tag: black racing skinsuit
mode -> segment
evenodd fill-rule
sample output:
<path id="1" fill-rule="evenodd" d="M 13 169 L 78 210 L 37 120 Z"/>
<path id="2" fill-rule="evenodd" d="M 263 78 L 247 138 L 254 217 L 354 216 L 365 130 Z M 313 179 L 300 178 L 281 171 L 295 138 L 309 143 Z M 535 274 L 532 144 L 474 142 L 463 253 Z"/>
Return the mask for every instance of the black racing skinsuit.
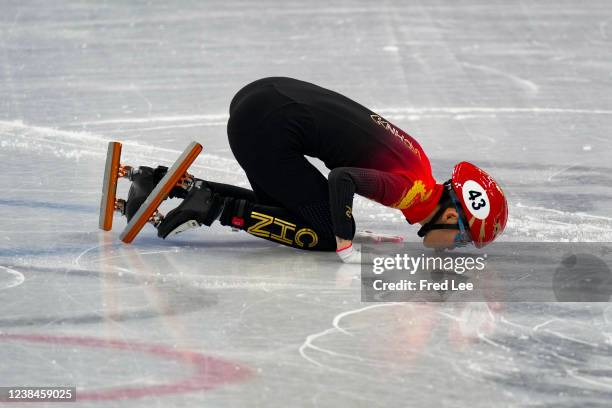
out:
<path id="1" fill-rule="evenodd" d="M 405 133 L 395 134 L 385 127 L 386 121 L 365 107 L 340 94 L 307 82 L 281 77 L 272 77 L 258 80 L 247 85 L 236 94 L 231 102 L 227 130 L 230 146 L 237 160 L 244 169 L 253 191 L 237 187 L 208 182 L 215 193 L 236 199 L 229 213 L 225 210 L 220 222 L 225 225 L 236 224 L 236 216 L 243 221 L 241 228 L 253 235 L 295 248 L 314 250 L 336 250 L 335 236 L 351 240 L 356 232 L 352 213 L 353 197 L 356 193 L 388 206 L 402 208 L 399 204 L 414 181 L 409 179 L 403 170 L 416 168 L 420 179 L 431 177 L 429 162 L 417 142 Z M 331 170 L 327 180 L 304 156 L 317 157 Z M 422 218 L 407 221 L 417 222 Z"/>

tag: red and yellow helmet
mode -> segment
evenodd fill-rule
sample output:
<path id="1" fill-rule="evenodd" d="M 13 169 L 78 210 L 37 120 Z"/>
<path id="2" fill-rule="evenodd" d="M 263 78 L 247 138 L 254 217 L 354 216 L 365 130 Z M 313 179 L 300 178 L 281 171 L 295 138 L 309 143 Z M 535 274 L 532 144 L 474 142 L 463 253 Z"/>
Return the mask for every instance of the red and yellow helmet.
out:
<path id="1" fill-rule="evenodd" d="M 498 183 L 486 172 L 473 164 L 464 161 L 455 165 L 450 182 L 454 195 L 453 199 L 458 201 L 465 217 L 466 227 L 469 231 L 470 238 L 476 247 L 481 248 L 487 245 L 503 232 L 508 218 L 508 205 L 504 194 Z"/>

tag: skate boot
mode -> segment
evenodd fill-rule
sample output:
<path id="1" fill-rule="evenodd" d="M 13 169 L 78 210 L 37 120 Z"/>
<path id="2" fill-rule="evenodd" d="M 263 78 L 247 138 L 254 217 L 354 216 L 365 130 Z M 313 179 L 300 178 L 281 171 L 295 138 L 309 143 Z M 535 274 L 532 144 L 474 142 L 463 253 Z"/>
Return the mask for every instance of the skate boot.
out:
<path id="1" fill-rule="evenodd" d="M 128 177 L 132 183 L 129 190 L 127 200 L 124 207 L 123 212 L 129 222 L 155 187 L 164 176 L 169 169 L 164 166 L 159 166 L 155 169 L 145 166 L 141 166 L 132 170 Z M 183 198 L 187 195 L 187 191 L 183 188 L 178 186 L 173 188 L 169 195 L 170 198 L 178 197 Z"/>
<path id="2" fill-rule="evenodd" d="M 215 193 L 209 188 L 203 180 L 196 179 L 183 201 L 178 207 L 169 212 L 158 226 L 158 236 L 165 239 L 169 235 L 173 235 L 189 229 L 198 227 L 202 225 L 210 226 L 219 217 L 225 206 L 226 201 L 230 200 Z"/>

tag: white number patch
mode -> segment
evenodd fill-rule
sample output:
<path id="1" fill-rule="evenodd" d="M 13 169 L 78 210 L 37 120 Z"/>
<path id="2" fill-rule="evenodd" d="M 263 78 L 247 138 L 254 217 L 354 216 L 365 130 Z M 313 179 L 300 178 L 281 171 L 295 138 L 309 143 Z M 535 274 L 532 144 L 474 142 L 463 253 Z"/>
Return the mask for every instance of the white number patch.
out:
<path id="1" fill-rule="evenodd" d="M 468 180 L 463 185 L 462 192 L 464 203 L 466 204 L 466 208 L 476 219 L 485 219 L 488 217 L 490 210 L 490 202 L 486 192 L 482 186 L 473 180 Z"/>

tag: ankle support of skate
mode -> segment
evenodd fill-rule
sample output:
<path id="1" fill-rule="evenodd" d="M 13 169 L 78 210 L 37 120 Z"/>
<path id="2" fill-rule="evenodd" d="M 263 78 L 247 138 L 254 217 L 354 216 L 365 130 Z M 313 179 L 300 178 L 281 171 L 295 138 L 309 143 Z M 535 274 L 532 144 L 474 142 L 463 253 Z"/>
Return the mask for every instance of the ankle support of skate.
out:
<path id="1" fill-rule="evenodd" d="M 237 200 L 237 208 L 238 206 L 236 213 L 237 214 L 232 217 L 232 227 L 236 228 L 241 229 L 244 227 L 245 223 L 244 216 L 246 204 L 246 200 L 242 199 L 239 200 Z"/>
<path id="2" fill-rule="evenodd" d="M 244 216 L 245 216 L 247 204 L 247 201 L 243 199 L 226 198 L 225 206 L 221 215 L 219 219 L 220 223 L 225 226 L 230 226 L 235 229 L 243 229 L 245 224 Z"/>

